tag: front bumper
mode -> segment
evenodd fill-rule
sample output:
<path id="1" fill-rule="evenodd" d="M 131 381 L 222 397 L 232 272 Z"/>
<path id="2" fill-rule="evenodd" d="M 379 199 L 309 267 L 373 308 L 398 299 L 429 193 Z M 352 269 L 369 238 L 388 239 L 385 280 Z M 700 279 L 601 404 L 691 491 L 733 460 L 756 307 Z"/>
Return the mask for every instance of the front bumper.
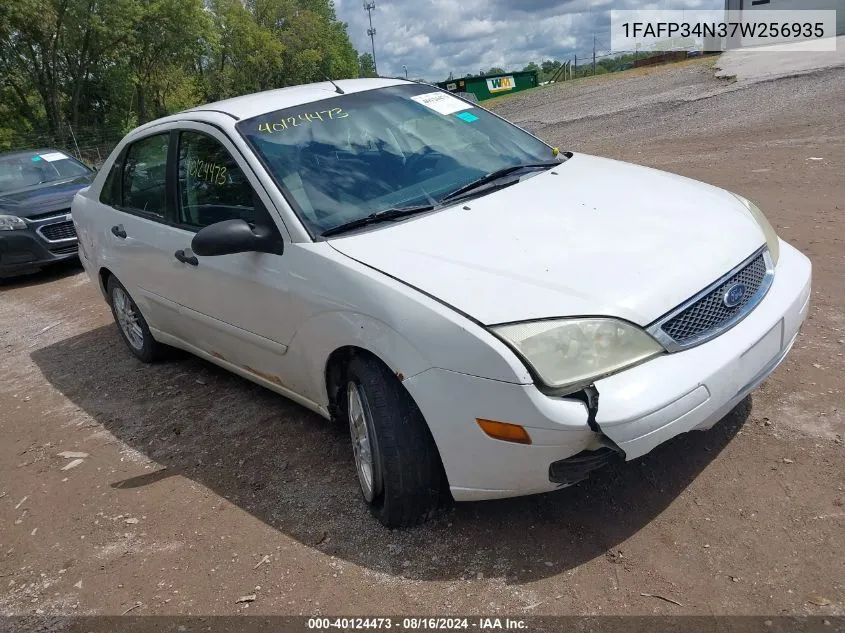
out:
<path id="1" fill-rule="evenodd" d="M 687 431 L 710 429 L 777 368 L 789 351 L 807 314 L 810 294 L 811 266 L 809 259 L 783 242 L 773 284 L 764 300 L 738 325 L 704 345 L 680 353 L 668 354 L 595 383 L 600 396 L 596 420 L 602 433 L 593 432 L 587 422 L 587 406 L 577 399 L 547 397 L 534 386 L 506 383 L 434 368 L 404 381 L 427 421 L 438 446 L 454 499 L 460 501 L 509 497 L 544 492 L 562 487 L 550 480 L 550 465 L 586 451 L 599 451 L 611 439 L 629 461 L 642 456 L 669 439 Z M 529 446 L 489 439 L 475 423 L 478 418 L 524 425 L 533 441 Z"/>
<path id="2" fill-rule="evenodd" d="M 32 221 L 27 219 L 27 229 L 0 232 L 0 276 L 10 276 L 35 271 L 44 266 L 76 257 L 78 248 L 77 237 L 71 221 L 67 214 L 63 213 L 56 216 Z"/>

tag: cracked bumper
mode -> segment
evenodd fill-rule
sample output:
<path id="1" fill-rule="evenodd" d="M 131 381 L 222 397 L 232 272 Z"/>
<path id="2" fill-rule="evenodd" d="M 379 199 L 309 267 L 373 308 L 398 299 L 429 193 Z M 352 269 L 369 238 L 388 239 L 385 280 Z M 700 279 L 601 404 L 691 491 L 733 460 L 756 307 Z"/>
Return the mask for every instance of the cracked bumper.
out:
<path id="1" fill-rule="evenodd" d="M 807 257 L 783 242 L 772 288 L 755 310 L 735 327 L 704 345 L 679 353 L 666 355 L 595 383 L 600 395 L 596 421 L 604 434 L 620 447 L 628 460 L 642 456 L 669 439 L 687 431 L 710 429 L 777 368 L 789 352 L 807 315 L 810 293 L 811 265 Z M 439 449 L 454 498 L 459 501 L 510 497 L 549 491 L 561 487 L 549 479 L 550 464 L 602 446 L 602 436 L 588 427 L 586 404 L 575 399 L 546 397 L 535 386 L 508 383 L 432 368 L 404 382 L 425 416 Z M 489 438 L 476 424 L 477 417 L 522 425 L 532 438 L 532 445 L 513 444 Z"/>

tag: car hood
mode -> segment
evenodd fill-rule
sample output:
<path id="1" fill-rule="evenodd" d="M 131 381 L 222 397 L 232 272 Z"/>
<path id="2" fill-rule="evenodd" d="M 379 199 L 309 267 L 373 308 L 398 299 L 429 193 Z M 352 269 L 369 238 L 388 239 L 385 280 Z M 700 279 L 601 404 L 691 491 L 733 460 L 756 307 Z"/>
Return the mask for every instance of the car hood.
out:
<path id="1" fill-rule="evenodd" d="M 562 316 L 608 315 L 623 318 L 641 325 L 648 325 L 731 270 L 766 243 L 762 229 L 735 196 L 719 188 L 668 173 L 611 160 L 577 154 L 557 169 L 524 179 L 517 184 L 463 204 L 391 226 L 332 240 L 328 243 L 342 253 L 422 291 L 487 325 Z"/>
<path id="2" fill-rule="evenodd" d="M 43 184 L 37 187 L 20 190 L 0 195 L 0 212 L 26 218 L 56 211 L 68 211 L 74 196 L 80 190 L 90 185 L 94 174 L 90 176 L 82 176 L 69 180 L 64 180 Z"/>

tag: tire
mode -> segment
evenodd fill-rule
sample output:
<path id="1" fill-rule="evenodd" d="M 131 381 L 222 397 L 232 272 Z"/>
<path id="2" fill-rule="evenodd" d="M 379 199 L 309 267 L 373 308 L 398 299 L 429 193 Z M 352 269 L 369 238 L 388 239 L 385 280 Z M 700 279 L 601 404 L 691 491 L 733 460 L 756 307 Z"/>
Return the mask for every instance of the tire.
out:
<path id="1" fill-rule="evenodd" d="M 162 345 L 155 341 L 143 316 L 138 307 L 125 288 L 114 276 L 110 276 L 107 283 L 107 291 L 109 302 L 116 325 L 122 339 L 133 355 L 143 362 L 150 363 L 155 361 L 162 357 Z"/>
<path id="2" fill-rule="evenodd" d="M 364 356 L 355 356 L 349 364 L 343 393 L 345 414 L 350 427 L 356 468 L 364 499 L 369 505 L 373 515 L 387 528 L 403 528 L 420 524 L 432 516 L 447 496 L 446 479 L 437 448 L 422 414 L 399 380 L 378 360 Z M 362 447 L 359 410 L 363 413 L 363 420 L 368 436 L 371 469 L 370 486 L 366 481 L 366 467 L 361 464 L 367 460 L 361 456 L 367 451 Z"/>

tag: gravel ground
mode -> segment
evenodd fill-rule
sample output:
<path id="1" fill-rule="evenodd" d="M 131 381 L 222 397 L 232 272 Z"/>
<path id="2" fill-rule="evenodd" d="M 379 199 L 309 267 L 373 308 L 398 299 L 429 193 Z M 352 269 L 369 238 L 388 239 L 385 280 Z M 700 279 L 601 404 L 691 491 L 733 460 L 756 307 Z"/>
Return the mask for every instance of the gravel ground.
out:
<path id="1" fill-rule="evenodd" d="M 375 522 L 360 503 L 346 434 L 292 403 L 190 356 L 150 367 L 136 362 L 122 346 L 103 300 L 77 267 L 53 270 L 0 286 L 0 536 L 0 614 L 60 613 L 109 614 L 347 614 L 845 614 L 845 479 L 842 402 L 845 385 L 845 296 L 842 212 L 845 198 L 845 69 L 741 87 L 714 78 L 708 60 L 629 76 L 580 81 L 500 100 L 495 109 L 563 148 L 631 160 L 712 182 L 759 200 L 783 236 L 814 259 L 815 285 L 810 319 L 791 357 L 758 392 L 710 432 L 679 437 L 637 462 L 608 468 L 580 486 L 538 497 L 462 505 L 419 529 L 391 533 Z M 239 597 L 253 594 L 255 602 L 237 603 Z"/>
<path id="2" fill-rule="evenodd" d="M 742 82 L 751 82 L 768 80 L 838 67 L 845 67 L 845 35 L 835 38 L 836 51 L 823 52 L 806 50 L 809 43 L 790 44 L 773 47 L 734 50 L 721 55 L 717 64 L 718 70 L 717 77 L 734 78 Z"/>

